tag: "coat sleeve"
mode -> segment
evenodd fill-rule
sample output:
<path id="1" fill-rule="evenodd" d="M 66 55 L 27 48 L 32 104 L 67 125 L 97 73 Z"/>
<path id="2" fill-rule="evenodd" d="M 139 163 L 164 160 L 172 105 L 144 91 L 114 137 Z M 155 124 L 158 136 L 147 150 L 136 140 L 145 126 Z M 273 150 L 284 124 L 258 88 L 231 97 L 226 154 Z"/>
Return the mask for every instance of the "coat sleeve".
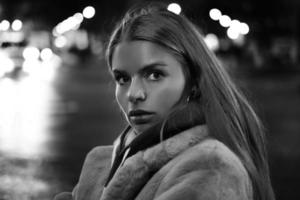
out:
<path id="1" fill-rule="evenodd" d="M 85 159 L 80 176 L 79 180 L 77 184 L 74 188 L 72 192 L 63 192 L 55 196 L 54 200 L 75 200 L 92 199 L 90 200 L 100 199 L 104 184 L 106 180 L 111 163 L 112 146 L 103 146 L 99 147 L 96 147 L 89 152 Z"/>
<path id="2" fill-rule="evenodd" d="M 188 153 L 183 154 L 172 162 L 176 162 L 168 174 L 163 179 L 156 193 L 154 200 L 179 200 L 183 199 L 190 200 L 248 200 L 252 199 L 252 189 L 248 175 L 245 169 L 237 157 L 229 150 L 217 144 L 206 146 L 204 151 L 201 147 Z"/>

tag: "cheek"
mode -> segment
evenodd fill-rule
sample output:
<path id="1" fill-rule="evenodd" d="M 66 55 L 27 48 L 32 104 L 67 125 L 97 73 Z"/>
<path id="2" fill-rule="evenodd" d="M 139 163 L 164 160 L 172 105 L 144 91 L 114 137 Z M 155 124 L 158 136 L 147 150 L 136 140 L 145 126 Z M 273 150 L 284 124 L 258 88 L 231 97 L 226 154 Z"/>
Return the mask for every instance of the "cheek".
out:
<path id="1" fill-rule="evenodd" d="M 154 95 L 157 100 L 157 107 L 161 110 L 162 114 L 164 114 L 168 112 L 180 99 L 182 95 L 184 88 L 184 80 L 180 80 L 178 81 L 165 83 L 160 89 L 157 89 L 157 91 L 155 95 Z"/>
<path id="2" fill-rule="evenodd" d="M 126 113 L 126 105 L 127 105 L 125 101 L 126 101 L 125 91 L 123 91 L 120 87 L 116 86 L 115 92 L 115 96 L 118 104 L 120 108 L 123 112 L 125 115 Z"/>

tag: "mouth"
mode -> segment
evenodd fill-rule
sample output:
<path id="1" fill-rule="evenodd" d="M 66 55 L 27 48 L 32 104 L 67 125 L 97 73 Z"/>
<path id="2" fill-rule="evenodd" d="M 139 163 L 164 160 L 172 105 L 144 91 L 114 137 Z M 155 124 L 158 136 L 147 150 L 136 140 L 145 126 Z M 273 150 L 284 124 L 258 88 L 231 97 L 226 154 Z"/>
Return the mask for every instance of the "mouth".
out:
<path id="1" fill-rule="evenodd" d="M 153 112 L 146 111 L 142 110 L 133 110 L 128 113 L 128 117 L 131 123 L 138 125 L 150 123 L 155 113 Z"/>

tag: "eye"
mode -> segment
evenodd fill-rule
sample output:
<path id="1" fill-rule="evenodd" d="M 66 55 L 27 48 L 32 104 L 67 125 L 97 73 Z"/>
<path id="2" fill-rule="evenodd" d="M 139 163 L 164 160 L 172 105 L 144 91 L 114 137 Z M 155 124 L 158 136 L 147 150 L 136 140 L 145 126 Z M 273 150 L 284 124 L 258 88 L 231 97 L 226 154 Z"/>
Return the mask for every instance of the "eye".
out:
<path id="1" fill-rule="evenodd" d="M 161 79 L 164 75 L 162 72 L 158 71 L 153 71 L 147 74 L 147 79 L 151 80 L 152 81 L 157 81 Z"/>
<path id="2" fill-rule="evenodd" d="M 115 82 L 116 80 L 117 84 L 122 85 L 126 84 L 129 80 L 129 77 L 122 75 L 116 75 L 115 78 Z"/>

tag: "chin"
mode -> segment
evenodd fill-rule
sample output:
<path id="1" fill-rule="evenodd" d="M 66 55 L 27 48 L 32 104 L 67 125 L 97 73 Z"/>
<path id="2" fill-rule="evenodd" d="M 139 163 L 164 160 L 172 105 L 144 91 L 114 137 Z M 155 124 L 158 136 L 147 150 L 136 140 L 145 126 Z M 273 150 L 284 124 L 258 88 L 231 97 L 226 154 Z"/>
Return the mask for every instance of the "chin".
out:
<path id="1" fill-rule="evenodd" d="M 132 125 L 132 127 L 137 134 L 143 133 L 144 132 L 152 126 L 152 124 L 145 124 L 141 125 Z"/>

